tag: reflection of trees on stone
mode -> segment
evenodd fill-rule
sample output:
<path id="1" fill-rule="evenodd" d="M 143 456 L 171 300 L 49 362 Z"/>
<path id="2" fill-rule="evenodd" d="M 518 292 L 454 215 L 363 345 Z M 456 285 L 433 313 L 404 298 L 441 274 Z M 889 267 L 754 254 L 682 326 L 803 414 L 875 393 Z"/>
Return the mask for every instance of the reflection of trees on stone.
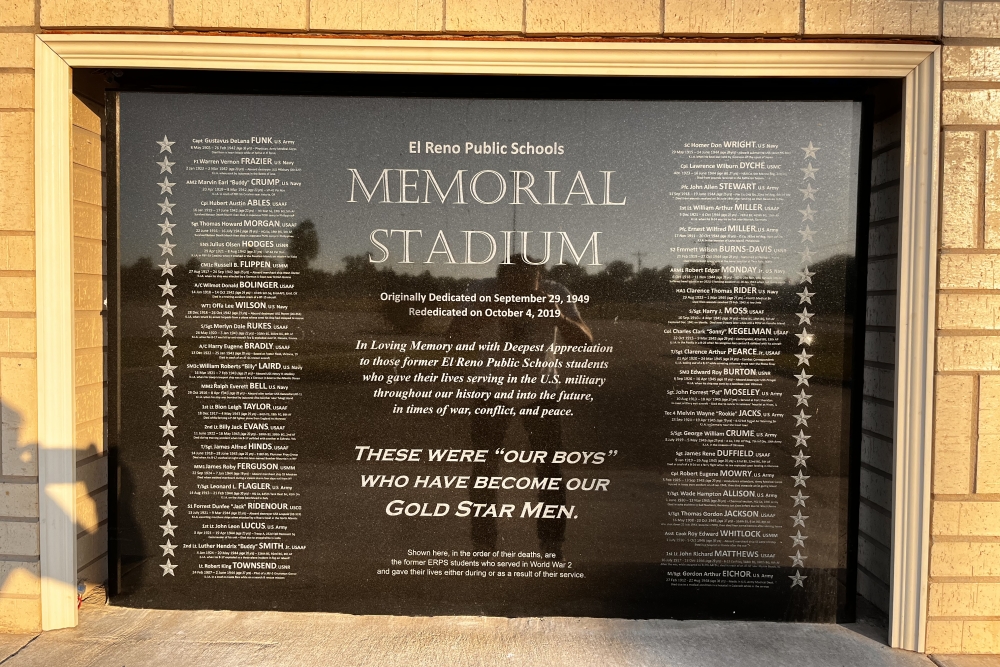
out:
<path id="1" fill-rule="evenodd" d="M 309 263 L 319 255 L 319 240 L 315 225 L 311 220 L 307 219 L 299 223 L 289 235 L 289 247 L 288 268 L 293 271 L 303 272 L 308 269 Z"/>

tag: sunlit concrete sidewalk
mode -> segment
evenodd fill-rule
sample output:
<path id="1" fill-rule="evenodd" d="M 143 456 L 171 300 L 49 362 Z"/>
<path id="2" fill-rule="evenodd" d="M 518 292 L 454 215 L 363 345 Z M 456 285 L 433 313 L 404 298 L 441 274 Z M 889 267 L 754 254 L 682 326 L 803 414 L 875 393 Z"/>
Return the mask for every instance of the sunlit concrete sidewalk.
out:
<path id="1" fill-rule="evenodd" d="M 141 610 L 105 606 L 84 608 L 79 627 L 31 636 L 0 635 L 0 663 L 5 667 L 136 667 L 168 665 L 172 667 L 243 667 L 264 666 L 315 667 L 328 665 L 381 667 L 531 665 L 579 667 L 654 666 L 689 667 L 829 667 L 935 667 L 1000 667 L 1000 660 L 990 658 L 954 659 L 891 650 L 875 639 L 870 626 L 688 621 L 634 621 L 609 619 L 440 617 L 418 618 L 305 613 Z"/>

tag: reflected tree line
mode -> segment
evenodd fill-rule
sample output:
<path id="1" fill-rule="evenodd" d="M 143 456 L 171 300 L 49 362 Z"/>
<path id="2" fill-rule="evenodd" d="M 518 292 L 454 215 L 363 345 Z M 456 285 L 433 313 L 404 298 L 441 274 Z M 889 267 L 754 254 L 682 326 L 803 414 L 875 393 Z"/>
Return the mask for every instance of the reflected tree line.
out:
<path id="1" fill-rule="evenodd" d="M 724 274 L 720 262 L 686 262 L 679 271 L 670 266 L 637 268 L 633 263 L 614 259 L 597 272 L 590 272 L 581 266 L 570 264 L 544 267 L 544 277 L 562 283 L 574 293 L 590 295 L 590 309 L 597 309 L 597 316 L 609 315 L 629 319 L 647 319 L 657 310 L 668 311 L 682 302 L 680 290 L 694 286 L 730 287 L 736 285 L 762 285 L 763 279 L 758 275 L 736 277 Z M 297 299 L 310 309 L 371 309 L 382 292 L 412 293 L 417 292 L 462 293 L 473 279 L 434 275 L 428 270 L 418 273 L 405 273 L 373 264 L 366 253 L 344 257 L 342 268 L 334 272 L 312 267 L 320 252 L 320 240 L 315 224 L 305 219 L 290 233 L 287 266 L 296 276 Z M 811 310 L 820 313 L 852 313 L 854 292 L 857 278 L 855 257 L 847 255 L 837 255 L 809 266 L 812 275 L 808 290 L 823 296 L 813 299 Z M 150 286 L 162 281 L 161 270 L 150 257 L 142 257 L 130 265 L 121 267 L 119 284 L 123 301 L 150 299 Z M 779 290 L 777 296 L 763 307 L 770 312 L 798 309 L 802 286 L 788 278 L 784 283 L 767 283 L 768 288 Z M 172 269 L 176 283 L 186 292 L 191 272 L 201 266 L 196 258 L 192 258 Z M 407 323 L 393 315 L 398 306 L 385 312 L 402 329 L 408 328 Z M 247 259 L 260 259 L 259 255 L 248 252 Z"/>

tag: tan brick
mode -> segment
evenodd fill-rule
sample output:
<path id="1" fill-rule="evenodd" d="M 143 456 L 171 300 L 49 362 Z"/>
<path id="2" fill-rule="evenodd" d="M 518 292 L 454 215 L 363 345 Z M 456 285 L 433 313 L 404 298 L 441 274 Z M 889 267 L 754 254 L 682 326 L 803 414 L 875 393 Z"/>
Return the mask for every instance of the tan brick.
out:
<path id="1" fill-rule="evenodd" d="M 39 556 L 39 524 L 35 522 L 28 522 L 0 521 L 0 546 L 0 553 L 12 556 Z"/>
<path id="2" fill-rule="evenodd" d="M 1000 90 L 988 89 L 947 89 L 942 92 L 942 125 L 961 125 L 996 124 L 1000 123 Z"/>
<path id="3" fill-rule="evenodd" d="M 0 67 L 23 68 L 32 68 L 34 63 L 34 57 L 35 35 L 30 33 L 1 33 L 0 38 Z M 0 4 L 0 11 L 2 11 L 2 4 Z"/>
<path id="4" fill-rule="evenodd" d="M 929 601 L 928 616 L 1000 616 L 1000 584 L 994 583 L 931 583 L 929 593 Z"/>
<path id="5" fill-rule="evenodd" d="M 89 421 L 97 419 L 102 419 L 104 414 L 104 390 L 102 384 L 92 384 L 76 388 L 76 419 L 79 421 Z"/>
<path id="6" fill-rule="evenodd" d="M 980 376 L 978 427 L 978 444 L 976 464 L 976 493 L 1000 493 L 1000 376 Z"/>
<path id="7" fill-rule="evenodd" d="M 102 148 L 100 136 L 88 130 L 74 126 L 72 133 L 72 145 L 73 163 L 100 171 L 102 170 Z"/>
<path id="8" fill-rule="evenodd" d="M 665 0 L 664 30 L 665 34 L 798 34 L 800 27 L 800 3 L 796 0 Z"/>
<path id="9" fill-rule="evenodd" d="M 72 223 L 75 236 L 101 240 L 103 236 L 104 209 L 99 205 L 91 204 L 84 202 L 74 201 L 72 211 Z"/>
<path id="10" fill-rule="evenodd" d="M 35 277 L 19 276 L 2 276 L 0 280 L 0 312 L 35 312 Z"/>
<path id="11" fill-rule="evenodd" d="M 944 18 L 943 33 L 945 37 L 969 37 L 994 38 L 1000 35 L 1000 6 L 994 1 L 944 0 Z"/>
<path id="12" fill-rule="evenodd" d="M 41 605 L 40 598 L 20 598 L 0 597 L 0 632 L 13 633 L 32 633 L 41 631 Z"/>
<path id="13" fill-rule="evenodd" d="M 418 33 L 441 32 L 443 25 L 443 0 L 310 0 L 310 28 L 315 30 Z"/>
<path id="14" fill-rule="evenodd" d="M 32 353 L 36 351 L 36 335 L 35 318 L 19 317 L 17 318 L 0 318 L 0 353 L 6 352 L 23 353 Z"/>
<path id="15" fill-rule="evenodd" d="M 265 29 L 280 30 L 303 30 L 308 28 L 308 14 L 309 0 L 174 0 L 173 22 L 176 27 Z"/>
<path id="16" fill-rule="evenodd" d="M 4 483 L 0 483 L 0 516 L 17 517 L 37 517 L 39 512 L 38 505 L 38 484 Z"/>
<path id="17" fill-rule="evenodd" d="M 105 426 L 103 418 L 84 422 L 78 422 L 76 433 L 75 447 L 77 451 L 77 455 L 80 460 L 96 454 L 103 455 L 105 451 Z"/>
<path id="18" fill-rule="evenodd" d="M 99 347 L 104 345 L 104 322 L 102 317 L 93 313 L 77 313 L 75 320 L 75 347 L 78 349 Z"/>
<path id="19" fill-rule="evenodd" d="M 35 0 L 0 0 L 0 26 L 4 27 L 13 26 L 22 26 L 29 27 L 35 25 Z"/>
<path id="20" fill-rule="evenodd" d="M 2 410 L 2 428 L 0 432 L 0 473 L 5 475 L 28 476 L 37 476 L 37 390 L 36 361 L 30 358 L 0 358 L 0 406 Z"/>
<path id="21" fill-rule="evenodd" d="M 621 0 L 617 3 L 604 0 L 526 0 L 526 31 L 530 33 L 551 34 L 654 34 L 660 31 L 660 2 L 656 0 Z"/>
<path id="22" fill-rule="evenodd" d="M 944 247 L 955 248 L 971 248 L 977 246 L 977 232 L 981 223 L 979 214 L 981 198 L 980 188 L 982 134 L 978 132 L 944 132 L 944 168 L 943 172 L 941 240 Z"/>
<path id="23" fill-rule="evenodd" d="M 0 595 L 36 596 L 40 595 L 40 564 L 36 562 L 0 561 Z"/>
<path id="24" fill-rule="evenodd" d="M 92 169 L 74 164 L 72 169 L 73 191 L 73 199 L 98 206 L 102 205 L 103 199 L 103 180 L 100 172 Z"/>
<path id="25" fill-rule="evenodd" d="M 108 495 L 106 489 L 95 494 L 78 496 L 77 501 L 77 524 L 78 532 L 85 531 L 92 534 L 98 532 L 100 523 L 106 521 L 108 517 Z M 107 547 L 106 541 L 101 551 L 106 551 Z M 78 559 L 79 563 L 88 561 L 83 559 Z M 81 484 L 77 488 L 84 488 Z"/>
<path id="26" fill-rule="evenodd" d="M 74 0 L 41 0 L 41 26 L 46 27 L 95 27 L 108 28 L 131 27 L 170 27 L 169 0 L 131 0 L 124 2 L 117 0 L 89 0 L 85 3 Z"/>
<path id="27" fill-rule="evenodd" d="M 985 190 L 985 207 L 984 246 L 989 249 L 1000 248 L 1000 132 L 991 131 L 987 133 L 987 152 Z"/>
<path id="28" fill-rule="evenodd" d="M 965 620 L 963 626 L 962 645 L 961 649 L 963 653 L 986 653 L 991 654 L 1000 653 L 1000 621 L 993 620 L 989 621 Z"/>
<path id="29" fill-rule="evenodd" d="M 99 347 L 82 350 L 77 350 L 75 357 L 75 381 L 78 386 L 84 386 L 96 384 L 103 382 L 104 368 L 104 349 Z"/>
<path id="30" fill-rule="evenodd" d="M 0 152 L 5 157 L 0 162 L 0 211 L 5 212 L 0 217 L 0 230 L 34 230 L 34 212 L 33 151 L 34 138 L 33 131 L 33 114 L 29 112 L 0 112 Z"/>
<path id="31" fill-rule="evenodd" d="M 1000 543 L 992 542 L 937 542 L 932 545 L 930 573 L 932 577 L 995 577 L 1000 576 Z"/>
<path id="32" fill-rule="evenodd" d="M 940 289 L 1000 289 L 1000 255 L 980 254 L 945 254 L 940 257 L 939 284 Z"/>
<path id="33" fill-rule="evenodd" d="M 960 503 L 954 502 L 950 502 L 934 501 L 933 505 L 931 525 L 931 531 L 933 535 L 958 535 L 960 531 L 961 511 Z"/>
<path id="34" fill-rule="evenodd" d="M 13 109 L 33 109 L 34 89 L 33 75 L 29 73 L 6 73 L 0 72 L 0 108 Z"/>
<path id="35" fill-rule="evenodd" d="M 74 239 L 74 271 L 78 274 L 101 275 L 104 273 L 104 251 L 102 242 L 98 240 L 78 237 Z"/>
<path id="36" fill-rule="evenodd" d="M 963 621 L 939 620 L 934 619 L 927 622 L 926 639 L 926 651 L 936 653 L 960 653 L 962 648 Z"/>
<path id="37" fill-rule="evenodd" d="M 805 34 L 910 35 L 937 36 L 939 32 L 939 0 L 805 0 Z"/>
<path id="38" fill-rule="evenodd" d="M 934 514 L 938 513 L 940 508 L 944 507 L 949 517 L 948 530 L 954 529 L 953 516 L 956 506 L 959 514 L 958 518 L 957 533 L 947 533 L 954 535 L 969 537 L 987 537 L 1000 536 L 1000 503 L 985 501 L 981 502 L 935 502 Z"/>
<path id="39" fill-rule="evenodd" d="M 945 81 L 982 81 L 987 82 L 1000 81 L 1000 47 L 992 46 L 943 46 L 942 76 Z"/>
<path id="40" fill-rule="evenodd" d="M 523 0 L 447 0 L 446 31 L 464 33 L 518 33 L 523 31 Z"/>
<path id="41" fill-rule="evenodd" d="M 103 109 L 91 101 L 75 95 L 72 98 L 72 121 L 74 126 L 87 130 L 99 136 L 103 134 Z"/>
<path id="42" fill-rule="evenodd" d="M 34 270 L 35 248 L 33 236 L 4 236 L 0 235 L 0 270 L 22 270 L 27 271 Z"/>
<path id="43" fill-rule="evenodd" d="M 99 275 L 77 274 L 74 278 L 75 306 L 75 310 L 80 310 L 101 311 L 103 303 L 103 278 Z"/>
<path id="44" fill-rule="evenodd" d="M 937 339 L 937 370 L 942 371 L 993 371 L 1000 370 L 1000 336 L 942 336 Z"/>
<path id="45" fill-rule="evenodd" d="M 1000 329 L 1000 294 L 978 294 L 950 293 L 940 295 L 938 301 L 938 328 L 943 329 L 980 329 L 991 330 Z"/>
<path id="46" fill-rule="evenodd" d="M 967 494 L 971 492 L 971 482 L 972 438 L 975 414 L 974 403 L 976 378 L 972 376 L 937 376 L 935 391 L 933 493 Z"/>

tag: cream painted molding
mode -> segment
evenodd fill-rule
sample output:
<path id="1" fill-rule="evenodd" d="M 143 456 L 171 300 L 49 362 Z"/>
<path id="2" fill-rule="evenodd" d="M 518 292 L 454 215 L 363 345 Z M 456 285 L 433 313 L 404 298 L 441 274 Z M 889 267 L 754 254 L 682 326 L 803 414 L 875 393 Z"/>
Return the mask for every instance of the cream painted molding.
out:
<path id="1" fill-rule="evenodd" d="M 71 68 L 42 41 L 35 40 L 35 175 L 35 206 L 39 520 L 42 628 L 48 630 L 75 626 L 77 622 L 76 501 L 74 330 L 74 317 L 71 159 Z"/>
<path id="2" fill-rule="evenodd" d="M 573 76 L 836 77 L 888 77 L 905 79 L 903 179 L 900 207 L 900 234 L 895 437 L 891 642 L 894 647 L 923 651 L 926 624 L 933 391 L 934 294 L 936 285 L 937 189 L 940 74 L 939 47 L 929 45 L 836 43 L 629 43 L 442 40 L 438 39 L 347 39 L 323 37 L 244 37 L 100 33 L 39 35 L 35 82 L 66 76 L 69 67 L 190 69 L 264 71 L 567 75 Z M 69 170 L 69 123 L 55 118 L 54 105 L 68 111 L 68 91 L 36 83 L 36 138 L 53 133 L 47 140 L 36 139 L 36 201 L 49 204 L 37 214 L 52 217 L 38 223 L 39 259 L 43 248 L 60 247 L 69 237 L 69 188 L 53 176 Z M 54 304 L 72 293 L 72 276 L 68 267 L 39 261 L 39 340 L 40 400 L 50 416 L 67 409 L 65 379 L 49 378 L 63 393 L 50 397 L 41 393 L 42 356 L 51 369 L 72 354 L 72 339 L 60 340 L 52 330 L 54 318 L 42 330 L 42 307 L 63 313 L 63 323 L 72 323 L 72 312 Z M 56 450 L 40 449 L 40 461 L 73 479 L 66 460 L 56 458 Z M 55 560 L 43 542 L 42 561 Z M 62 603 L 43 596 L 43 607 Z"/>

